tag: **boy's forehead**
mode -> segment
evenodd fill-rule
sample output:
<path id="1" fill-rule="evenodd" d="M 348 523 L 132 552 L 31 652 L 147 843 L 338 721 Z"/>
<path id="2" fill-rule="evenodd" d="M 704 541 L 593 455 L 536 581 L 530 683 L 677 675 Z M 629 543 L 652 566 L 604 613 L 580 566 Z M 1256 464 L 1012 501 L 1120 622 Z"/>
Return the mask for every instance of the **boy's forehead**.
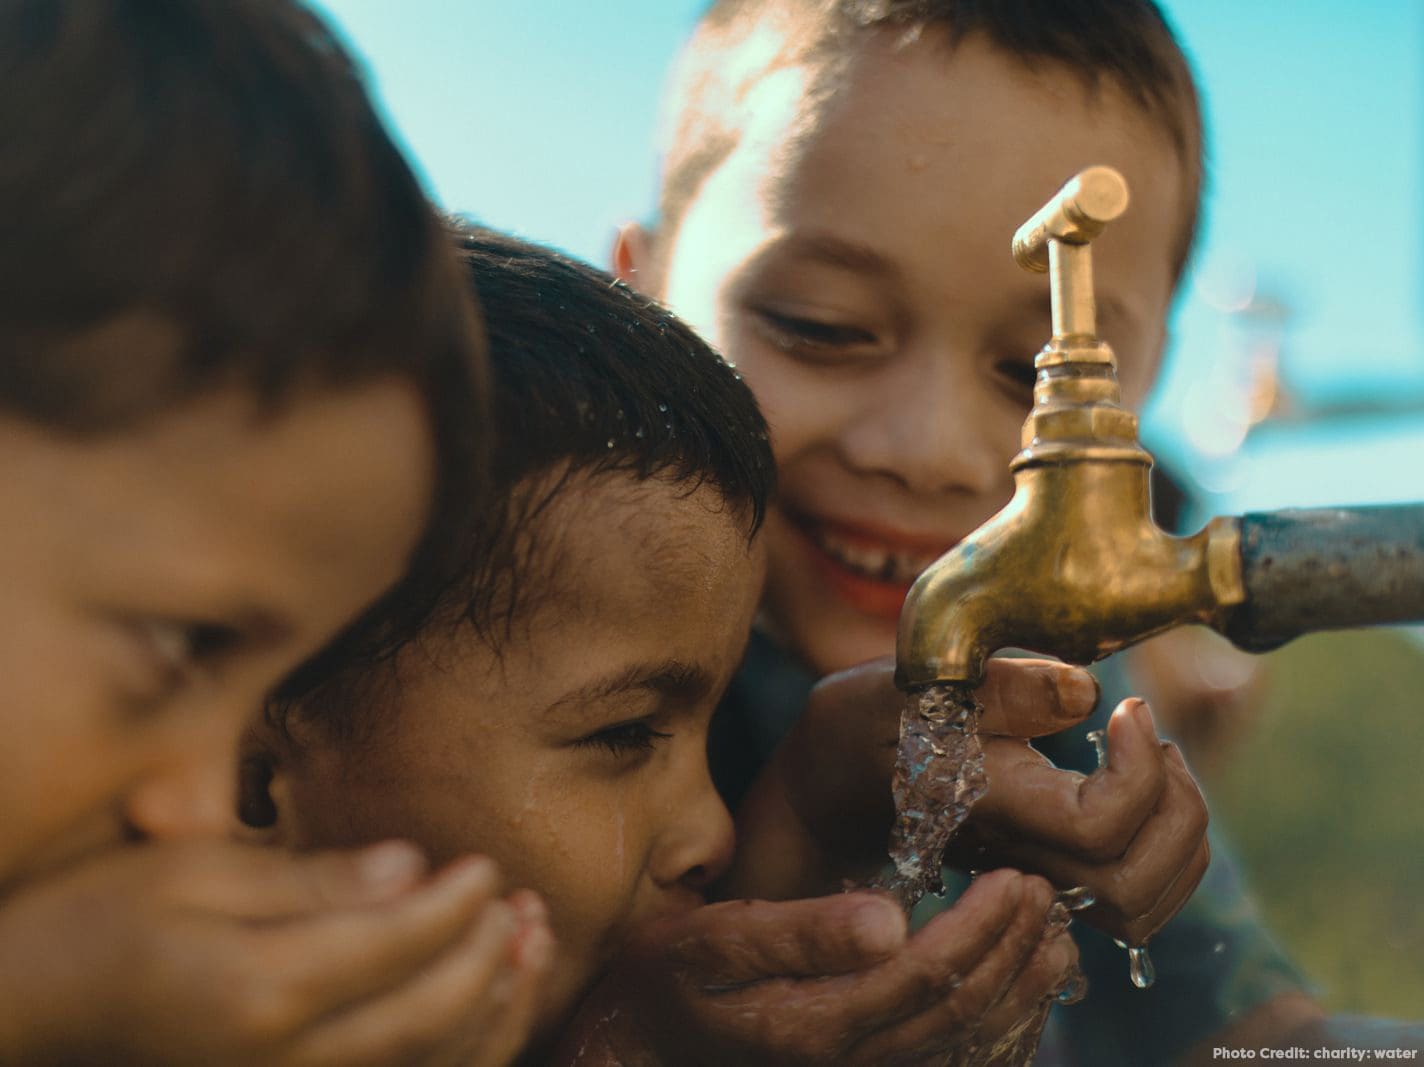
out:
<path id="1" fill-rule="evenodd" d="M 898 234 L 918 242 L 930 231 L 961 259 L 1007 263 L 1008 240 L 1019 224 L 1079 168 L 1104 162 L 1125 172 L 1136 199 L 1127 225 L 1152 235 L 1134 254 L 1150 251 L 1167 298 L 1174 278 L 1174 257 L 1188 223 L 1191 191 L 1172 139 L 1133 99 L 1108 82 L 1091 89 L 1076 72 L 1053 62 L 1034 70 L 981 37 L 969 37 L 952 47 L 932 34 L 907 44 L 881 32 L 798 101 L 759 119 L 761 131 L 779 130 L 779 137 L 746 138 L 702 183 L 672 236 L 669 271 L 685 270 L 689 260 L 735 264 L 757 243 L 780 234 L 832 231 L 866 247 L 895 245 Z M 1009 272 L 1009 287 L 1023 284 L 1016 270 Z M 715 244 L 704 239 L 714 232 L 723 235 Z"/>
<path id="2" fill-rule="evenodd" d="M 761 205 L 765 215 L 799 202 L 793 182 L 844 153 L 885 153 L 887 149 L 955 148 L 962 167 L 979 169 L 985 187 L 997 184 L 993 169 L 1022 154 L 1027 166 L 1045 155 L 1062 161 L 1055 171 L 1059 183 L 1077 170 L 1075 146 L 1096 139 L 1103 129 L 1129 131 L 1122 150 L 1133 159 L 1105 160 L 1143 179 L 1173 185 L 1175 214 L 1171 228 L 1178 251 L 1189 235 L 1198 190 L 1166 124 L 1110 79 L 1090 80 L 1085 74 L 1051 58 L 1032 64 L 975 33 L 953 44 L 942 29 L 932 28 L 914 36 L 883 29 L 856 32 L 853 43 L 830 50 L 806 49 L 789 64 L 772 66 L 741 86 L 737 99 L 758 104 L 723 117 L 739 127 L 730 149 L 711 163 L 677 211 L 666 234 L 671 237 L 713 183 L 735 173 L 738 184 L 756 187 L 744 203 Z M 910 169 L 925 163 L 908 153 L 902 163 Z"/>
<path id="3" fill-rule="evenodd" d="M 554 600 L 584 603 L 606 599 L 614 592 L 655 607 L 665 597 L 687 596 L 719 580 L 733 581 L 754 576 L 759 547 L 748 543 L 744 518 L 712 485 L 685 484 L 657 476 L 640 480 L 629 474 L 616 472 L 577 476 L 564 487 L 547 512 L 536 535 L 545 546 L 548 586 Z"/>

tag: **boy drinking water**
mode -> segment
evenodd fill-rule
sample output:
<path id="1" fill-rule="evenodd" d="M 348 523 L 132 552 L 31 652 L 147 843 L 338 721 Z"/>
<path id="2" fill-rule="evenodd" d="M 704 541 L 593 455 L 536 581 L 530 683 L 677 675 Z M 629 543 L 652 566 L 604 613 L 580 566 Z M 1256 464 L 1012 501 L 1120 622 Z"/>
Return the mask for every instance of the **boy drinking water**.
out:
<path id="1" fill-rule="evenodd" d="M 4 0 L 0 8 L 0 664 L 7 739 L 0 774 L 0 1061 L 321 1064 L 414 1063 L 457 1053 L 465 1063 L 502 1063 L 520 1042 L 548 937 L 531 900 L 500 901 L 492 863 L 455 858 L 429 879 L 419 851 L 400 843 L 298 860 L 227 842 L 238 737 L 272 686 L 405 575 L 402 589 L 335 646 L 375 651 L 422 621 L 448 559 L 467 557 L 460 533 L 481 492 L 481 335 L 441 232 L 409 170 L 380 126 L 344 53 L 311 14 L 291 4 L 187 0 Z"/>
<path id="2" fill-rule="evenodd" d="M 614 253 L 618 273 L 684 315 L 737 363 L 768 413 L 783 489 L 767 520 L 768 573 L 764 635 L 755 643 L 723 719 L 721 774 L 736 797 L 789 729 L 812 678 L 893 651 L 899 609 L 910 583 L 926 565 L 1004 506 L 1013 492 L 1009 470 L 1034 380 L 1033 357 L 1050 333 L 1047 285 L 1015 266 L 1007 247 L 1018 225 L 1080 168 L 1101 162 L 1120 169 L 1132 189 L 1132 209 L 1094 248 L 1100 331 L 1116 352 L 1125 402 L 1138 403 L 1151 384 L 1167 334 L 1167 314 L 1194 236 L 1202 177 L 1201 126 L 1191 74 L 1166 22 L 1148 0 L 970 3 L 957 0 L 722 0 L 711 5 L 687 49 L 672 89 L 657 225 L 625 229 Z M 1126 987 L 1124 957 L 1106 940 L 1081 939 L 1096 996 L 1064 1015 L 1079 1063 L 1164 1063 L 1212 1035 L 1282 1034 L 1319 1016 L 1294 973 L 1251 919 L 1228 870 L 1216 870 L 1204 900 L 1153 942 L 1159 985 L 1146 993 Z M 1091 820 L 1072 805 L 994 806 L 993 787 L 967 833 L 980 867 L 995 857 L 1093 890 L 1099 903 L 1084 919 L 1134 944 L 1156 933 L 1206 868 L 1200 796 L 1175 751 L 1157 747 L 1138 767 L 1157 786 L 1145 824 Z M 1142 876 L 1149 853 L 1164 865 L 1137 886 L 1104 877 L 1103 860 Z M 1142 707 L 1114 716 L 1110 736 L 1133 726 L 1151 736 L 1150 714 Z M 1091 751 L 1052 751 L 1068 767 Z M 1143 845 L 1155 819 L 1157 845 Z"/>
<path id="3" fill-rule="evenodd" d="M 498 436 L 494 458 L 495 505 L 465 574 L 450 583 L 442 613 L 389 662 L 353 654 L 287 693 L 260 740 L 273 766 L 257 805 L 272 811 L 275 838 L 303 848 L 356 846 L 395 835 L 417 841 L 437 860 L 478 849 L 496 857 L 510 884 L 535 889 L 548 904 L 559 947 L 540 1002 L 532 1054 L 585 1063 L 752 1064 L 799 1062 L 815 1042 L 813 1061 L 880 1064 L 963 1042 L 968 1019 L 1004 1031 L 1062 985 L 1075 956 L 1061 930 L 1044 928 L 1052 894 L 1044 880 L 1001 870 L 977 883 L 958 907 L 909 938 L 900 911 L 882 894 L 858 893 L 779 903 L 740 901 L 703 906 L 733 859 L 732 822 L 708 775 L 707 732 L 713 709 L 740 659 L 760 593 L 763 565 L 759 530 L 774 479 L 765 425 L 741 379 L 670 313 L 595 271 L 511 239 L 475 230 L 460 241 L 489 326 Z M 1078 720 L 1091 708 L 1094 688 L 1082 673 L 1056 664 L 998 670 L 985 721 Z M 793 837 L 801 827 L 770 815 L 744 833 Z M 848 754 L 810 759 L 809 779 Z"/>

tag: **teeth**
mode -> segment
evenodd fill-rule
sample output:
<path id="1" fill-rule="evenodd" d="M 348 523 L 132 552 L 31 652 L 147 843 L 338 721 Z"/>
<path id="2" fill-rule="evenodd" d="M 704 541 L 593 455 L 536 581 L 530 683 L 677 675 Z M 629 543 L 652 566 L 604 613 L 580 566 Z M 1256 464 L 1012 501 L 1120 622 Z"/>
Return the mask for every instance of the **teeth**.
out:
<path id="1" fill-rule="evenodd" d="M 809 532 L 818 545 L 831 556 L 849 569 L 867 578 L 898 584 L 908 584 L 916 578 L 937 558 L 937 554 L 919 554 L 906 551 L 896 551 L 841 539 L 834 534 L 819 528 L 812 528 Z"/>

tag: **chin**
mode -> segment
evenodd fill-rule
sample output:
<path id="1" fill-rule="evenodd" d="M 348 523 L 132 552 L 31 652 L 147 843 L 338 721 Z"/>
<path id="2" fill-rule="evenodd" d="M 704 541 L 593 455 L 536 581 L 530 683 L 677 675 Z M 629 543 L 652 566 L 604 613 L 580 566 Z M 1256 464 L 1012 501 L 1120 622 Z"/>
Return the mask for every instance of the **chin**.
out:
<path id="1" fill-rule="evenodd" d="M 898 620 L 864 614 L 827 598 L 818 598 L 820 602 L 801 603 L 797 611 L 778 612 L 774 600 L 768 604 L 768 613 L 776 633 L 781 634 L 789 649 L 820 675 L 833 673 L 893 654 L 896 646 Z"/>

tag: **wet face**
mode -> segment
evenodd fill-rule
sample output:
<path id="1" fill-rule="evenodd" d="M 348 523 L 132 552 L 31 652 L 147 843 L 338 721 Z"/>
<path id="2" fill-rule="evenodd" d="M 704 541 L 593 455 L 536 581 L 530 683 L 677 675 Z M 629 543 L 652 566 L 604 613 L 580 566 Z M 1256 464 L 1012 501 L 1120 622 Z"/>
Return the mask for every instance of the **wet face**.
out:
<path id="1" fill-rule="evenodd" d="M 476 851 L 495 858 L 511 886 L 536 889 L 549 906 L 558 948 L 541 1009 L 541 1030 L 550 1034 L 639 922 L 700 905 L 704 887 L 728 865 L 732 844 L 731 821 L 709 778 L 705 743 L 712 709 L 741 657 L 760 585 L 762 561 L 716 491 L 634 480 L 622 474 L 574 479 L 538 521 L 543 545 L 529 569 L 527 601 L 499 655 L 467 629 L 406 654 L 393 701 L 355 742 L 333 743 L 314 724 L 293 724 L 299 747 L 283 759 L 273 786 L 286 839 L 301 846 L 342 845 L 397 836 L 417 841 L 440 860 Z"/>
<path id="2" fill-rule="evenodd" d="M 779 466 L 781 497 L 768 525 L 767 621 L 816 669 L 833 671 L 893 650 L 898 612 L 911 581 L 926 565 L 999 510 L 1013 493 L 1009 467 L 1031 399 L 1032 358 L 1051 334 L 1046 277 L 1020 271 L 1008 252 L 1013 232 L 1074 173 L 1088 164 L 1109 163 L 1124 172 L 1134 196 L 1130 212 L 1094 245 L 1100 330 L 1118 354 L 1125 399 L 1138 402 L 1151 381 L 1161 347 L 1173 281 L 1171 260 L 1184 220 L 1182 167 L 1166 133 L 1107 84 L 1091 97 L 1074 74 L 1045 64 L 1035 74 L 973 37 L 951 52 L 929 33 L 908 47 L 877 38 L 831 79 L 828 95 L 808 98 L 803 70 L 773 75 L 757 92 L 756 119 L 726 161 L 705 180 L 674 233 L 655 237 L 642 254 L 635 239 L 616 254 L 632 281 L 662 296 L 739 366 L 767 413 Z"/>
<path id="3" fill-rule="evenodd" d="M 262 414 L 245 391 L 218 392 L 121 432 L 80 439 L 56 436 L 33 423 L 0 416 L 0 708 L 6 742 L 0 758 L 0 888 L 127 838 L 221 832 L 231 823 L 236 739 L 267 689 L 398 577 L 426 519 L 433 459 L 423 407 L 413 390 L 403 383 L 379 383 L 333 392 L 299 393 L 277 414 Z"/>

